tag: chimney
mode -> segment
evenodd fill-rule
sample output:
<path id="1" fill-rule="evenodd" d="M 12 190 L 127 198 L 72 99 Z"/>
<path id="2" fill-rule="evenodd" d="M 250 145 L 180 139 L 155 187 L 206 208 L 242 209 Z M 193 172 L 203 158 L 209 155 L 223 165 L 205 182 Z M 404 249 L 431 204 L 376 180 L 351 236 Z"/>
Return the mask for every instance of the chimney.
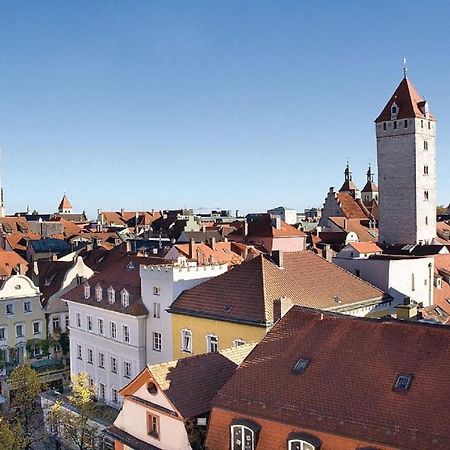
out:
<path id="1" fill-rule="evenodd" d="M 243 237 L 246 238 L 248 234 L 248 225 L 247 221 L 244 221 L 242 229 Z"/>
<path id="2" fill-rule="evenodd" d="M 121 216 L 123 217 L 125 211 L 124 208 L 121 208 L 120 213 Z"/>
<path id="3" fill-rule="evenodd" d="M 237 209 L 235 213 L 235 217 L 237 218 L 240 217 L 240 210 Z"/>
<path id="4" fill-rule="evenodd" d="M 284 254 L 282 250 L 273 250 L 271 255 L 274 262 L 279 268 L 283 268 L 284 262 Z"/>
<path id="5" fill-rule="evenodd" d="M 272 226 L 278 230 L 282 229 L 281 228 L 281 218 L 278 216 L 276 216 L 271 218 L 271 222 Z"/>
<path id="6" fill-rule="evenodd" d="M 332 262 L 332 255 L 331 248 L 329 244 L 327 244 L 323 247 L 322 252 L 322 257 L 326 260 L 330 262 Z"/>
<path id="7" fill-rule="evenodd" d="M 195 239 L 193 238 L 191 238 L 189 242 L 189 256 L 188 254 L 189 259 L 194 259 L 195 247 Z"/>
<path id="8" fill-rule="evenodd" d="M 210 245 L 212 250 L 215 251 L 216 249 L 216 239 L 217 238 L 213 237 L 211 239 L 211 245 Z"/>
<path id="9" fill-rule="evenodd" d="M 131 242 L 132 241 L 128 240 L 124 242 L 126 243 L 125 244 L 126 252 L 129 253 L 132 251 L 131 246 Z"/>
<path id="10" fill-rule="evenodd" d="M 417 306 L 416 304 L 400 304 L 395 307 L 395 310 L 397 318 L 398 319 L 405 320 L 409 320 L 417 317 L 418 313 Z"/>
<path id="11" fill-rule="evenodd" d="M 274 323 L 281 319 L 282 312 L 281 309 L 281 299 L 275 299 L 273 303 L 273 317 Z"/>

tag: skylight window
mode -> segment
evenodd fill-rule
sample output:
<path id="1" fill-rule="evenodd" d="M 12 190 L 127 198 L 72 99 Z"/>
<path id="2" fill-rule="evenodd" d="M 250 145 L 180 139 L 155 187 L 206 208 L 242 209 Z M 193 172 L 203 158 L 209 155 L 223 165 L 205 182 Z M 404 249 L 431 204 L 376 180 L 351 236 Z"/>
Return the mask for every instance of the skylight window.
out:
<path id="1" fill-rule="evenodd" d="M 293 370 L 293 372 L 297 374 L 301 374 L 305 372 L 310 363 L 310 358 L 300 358 L 295 364 L 292 370 Z"/>
<path id="2" fill-rule="evenodd" d="M 399 374 L 396 380 L 394 385 L 393 390 L 397 392 L 407 392 L 410 388 L 412 381 L 413 375 L 411 374 Z"/>

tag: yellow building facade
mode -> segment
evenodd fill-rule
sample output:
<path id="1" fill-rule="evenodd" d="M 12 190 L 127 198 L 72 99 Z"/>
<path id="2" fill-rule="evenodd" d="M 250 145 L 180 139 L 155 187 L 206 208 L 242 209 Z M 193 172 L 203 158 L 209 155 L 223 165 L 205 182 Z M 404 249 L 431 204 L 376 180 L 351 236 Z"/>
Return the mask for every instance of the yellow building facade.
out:
<path id="1" fill-rule="evenodd" d="M 198 317 L 191 315 L 172 313 L 173 347 L 173 355 L 174 359 L 178 359 L 188 356 L 201 354 L 213 351 L 220 351 L 231 347 L 248 343 L 259 343 L 271 327 L 253 325 L 228 321 L 218 320 L 211 318 Z"/>

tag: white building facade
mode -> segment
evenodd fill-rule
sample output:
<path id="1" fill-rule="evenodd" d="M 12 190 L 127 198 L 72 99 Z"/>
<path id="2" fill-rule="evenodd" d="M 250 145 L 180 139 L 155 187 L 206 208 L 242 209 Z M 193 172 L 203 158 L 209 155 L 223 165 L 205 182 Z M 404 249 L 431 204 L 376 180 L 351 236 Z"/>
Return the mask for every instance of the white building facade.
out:
<path id="1" fill-rule="evenodd" d="M 167 311 L 172 302 L 185 290 L 192 288 L 207 280 L 224 273 L 228 270 L 228 266 L 224 264 L 199 265 L 195 262 L 189 262 L 184 258 L 179 258 L 177 263 L 164 265 L 157 265 L 141 266 L 140 271 L 142 299 L 149 313 L 146 325 L 148 340 L 146 356 L 148 365 L 173 360 L 173 335 L 171 315 Z"/>

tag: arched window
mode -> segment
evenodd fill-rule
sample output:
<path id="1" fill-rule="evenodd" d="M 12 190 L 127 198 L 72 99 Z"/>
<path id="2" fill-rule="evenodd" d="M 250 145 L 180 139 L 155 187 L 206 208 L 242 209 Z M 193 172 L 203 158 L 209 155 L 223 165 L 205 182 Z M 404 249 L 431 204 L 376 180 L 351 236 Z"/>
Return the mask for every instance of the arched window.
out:
<path id="1" fill-rule="evenodd" d="M 321 445 L 321 441 L 317 438 L 313 436 L 309 435 L 305 433 L 292 433 L 288 435 L 287 446 L 287 450 L 319 450 Z"/>
<path id="2" fill-rule="evenodd" d="M 88 283 L 87 282 L 84 286 L 84 293 L 85 299 L 88 299 L 90 296 L 90 287 Z"/>
<path id="3" fill-rule="evenodd" d="M 110 286 L 107 291 L 108 295 L 108 301 L 111 305 L 112 304 L 115 302 L 115 290 Z"/>
<path id="4" fill-rule="evenodd" d="M 121 298 L 122 306 L 124 307 L 128 307 L 129 305 L 129 294 L 127 290 L 125 289 L 124 288 L 121 292 Z"/>
<path id="5" fill-rule="evenodd" d="M 96 288 L 96 299 L 97 301 L 101 301 L 102 299 L 102 289 L 100 285 L 97 285 Z"/>
<path id="6" fill-rule="evenodd" d="M 234 419 L 231 424 L 231 450 L 255 450 L 259 436 L 260 426 L 254 422 L 244 419 Z"/>

